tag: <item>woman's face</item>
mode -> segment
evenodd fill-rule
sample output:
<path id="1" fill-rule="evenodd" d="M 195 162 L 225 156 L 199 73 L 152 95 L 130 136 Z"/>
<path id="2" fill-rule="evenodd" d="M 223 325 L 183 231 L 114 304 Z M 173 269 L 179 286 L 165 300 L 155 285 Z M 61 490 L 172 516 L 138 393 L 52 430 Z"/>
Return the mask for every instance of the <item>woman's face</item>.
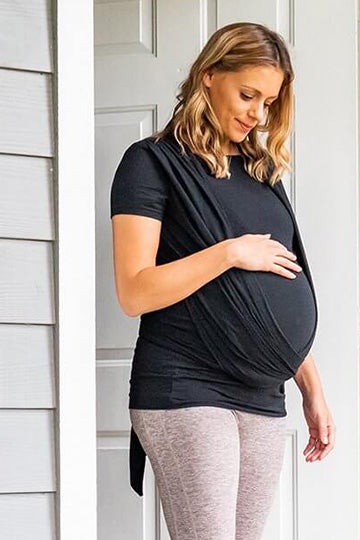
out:
<path id="1" fill-rule="evenodd" d="M 209 98 L 216 115 L 227 139 L 227 144 L 224 150 L 225 155 L 231 152 L 232 141 L 240 142 L 246 138 L 250 130 L 256 125 L 265 121 L 268 108 L 277 98 L 283 81 L 283 72 L 274 66 L 247 66 L 238 71 L 222 73 L 211 70 L 204 75 L 203 81 L 209 90 Z"/>

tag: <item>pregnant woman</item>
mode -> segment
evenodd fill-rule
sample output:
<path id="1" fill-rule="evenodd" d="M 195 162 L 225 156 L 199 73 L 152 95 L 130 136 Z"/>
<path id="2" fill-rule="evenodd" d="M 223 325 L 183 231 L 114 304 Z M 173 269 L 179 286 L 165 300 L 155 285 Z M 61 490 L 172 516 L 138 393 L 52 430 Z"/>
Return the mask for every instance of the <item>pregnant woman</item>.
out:
<path id="1" fill-rule="evenodd" d="M 230 24 L 216 31 L 195 60 L 181 89 L 173 115 L 163 130 L 129 145 L 116 170 L 111 190 L 111 210 L 116 290 L 119 303 L 128 317 L 142 316 L 131 369 L 129 404 L 131 422 L 130 455 L 130 485 L 141 496 L 146 454 L 151 462 L 170 536 L 176 540 L 259 540 L 275 494 L 283 461 L 286 429 L 285 381 L 293 377 L 302 393 L 304 414 L 309 430 L 309 440 L 304 452 L 308 461 L 323 459 L 334 447 L 335 427 L 310 350 L 315 337 L 318 314 L 314 286 L 296 219 L 280 177 L 291 161 L 284 144 L 291 131 L 293 110 L 293 74 L 289 54 L 282 37 L 263 25 L 245 22 Z M 262 144 L 259 134 L 266 131 L 268 140 Z"/>

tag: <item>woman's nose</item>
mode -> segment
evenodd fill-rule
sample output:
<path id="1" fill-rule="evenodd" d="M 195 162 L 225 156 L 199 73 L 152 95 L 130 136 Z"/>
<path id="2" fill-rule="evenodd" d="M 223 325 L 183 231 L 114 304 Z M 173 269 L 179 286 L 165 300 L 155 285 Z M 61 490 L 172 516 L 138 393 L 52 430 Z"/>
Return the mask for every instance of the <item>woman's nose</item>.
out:
<path id="1" fill-rule="evenodd" d="M 254 105 L 249 112 L 249 116 L 253 117 L 251 118 L 256 118 L 257 121 L 260 122 L 264 119 L 265 112 L 264 107 L 260 102 L 258 105 Z"/>

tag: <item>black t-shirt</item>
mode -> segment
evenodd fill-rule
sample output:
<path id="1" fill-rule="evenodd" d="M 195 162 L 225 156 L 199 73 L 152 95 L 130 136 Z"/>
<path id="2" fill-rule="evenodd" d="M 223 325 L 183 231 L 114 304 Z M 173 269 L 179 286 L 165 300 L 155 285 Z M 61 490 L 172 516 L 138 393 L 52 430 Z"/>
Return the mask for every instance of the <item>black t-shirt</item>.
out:
<path id="1" fill-rule="evenodd" d="M 191 317 L 185 299 L 172 305 L 142 315 L 132 363 L 129 398 L 129 408 L 142 409 L 162 409 L 202 405 L 210 405 L 237 409 L 270 416 L 286 416 L 284 382 L 260 390 L 232 377 L 230 373 L 222 370 L 210 358 L 209 351 Z M 166 174 L 144 142 L 140 140 L 133 143 L 125 152 L 116 170 L 111 189 L 111 217 L 116 214 L 133 214 L 151 217 L 162 221 L 161 235 L 156 260 L 157 265 L 168 263 L 179 258 L 172 248 L 174 238 L 184 246 L 184 256 L 192 252 L 191 241 L 184 233 L 183 216 L 178 215 L 174 191 Z M 245 171 L 244 158 L 241 154 L 231 156 L 230 166 L 231 178 L 216 178 L 205 166 L 203 178 L 203 196 L 210 200 L 216 200 L 225 211 L 236 236 L 246 233 L 259 234 L 271 233 L 271 238 L 279 241 L 288 249 L 296 253 L 294 241 L 294 225 L 288 210 L 268 184 L 256 181 Z M 287 278 L 274 273 L 257 271 L 257 278 L 263 294 L 268 301 L 275 319 L 295 351 L 302 351 L 312 335 L 316 321 L 316 308 L 309 282 L 304 272 L 298 272 L 295 279 Z M 244 222 L 247 228 L 244 232 Z"/>

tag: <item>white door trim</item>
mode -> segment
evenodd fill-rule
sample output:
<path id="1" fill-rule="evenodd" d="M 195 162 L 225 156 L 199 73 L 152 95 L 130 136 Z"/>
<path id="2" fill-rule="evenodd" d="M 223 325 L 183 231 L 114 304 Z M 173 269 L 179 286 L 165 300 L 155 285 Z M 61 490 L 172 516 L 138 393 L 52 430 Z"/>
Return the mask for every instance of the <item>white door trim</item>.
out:
<path id="1" fill-rule="evenodd" d="M 57 367 L 56 379 L 57 385 L 57 519 L 58 533 L 60 540 L 72 540 L 76 538 L 95 540 L 97 535 L 96 492 L 96 427 L 95 286 L 94 135 L 93 0 L 67 0 L 53 1 L 53 13 L 55 58 L 54 103 L 55 135 L 55 163 L 57 183 L 55 187 L 56 215 L 55 270 L 54 274 L 57 304 L 56 308 L 57 318 L 55 332 Z"/>

